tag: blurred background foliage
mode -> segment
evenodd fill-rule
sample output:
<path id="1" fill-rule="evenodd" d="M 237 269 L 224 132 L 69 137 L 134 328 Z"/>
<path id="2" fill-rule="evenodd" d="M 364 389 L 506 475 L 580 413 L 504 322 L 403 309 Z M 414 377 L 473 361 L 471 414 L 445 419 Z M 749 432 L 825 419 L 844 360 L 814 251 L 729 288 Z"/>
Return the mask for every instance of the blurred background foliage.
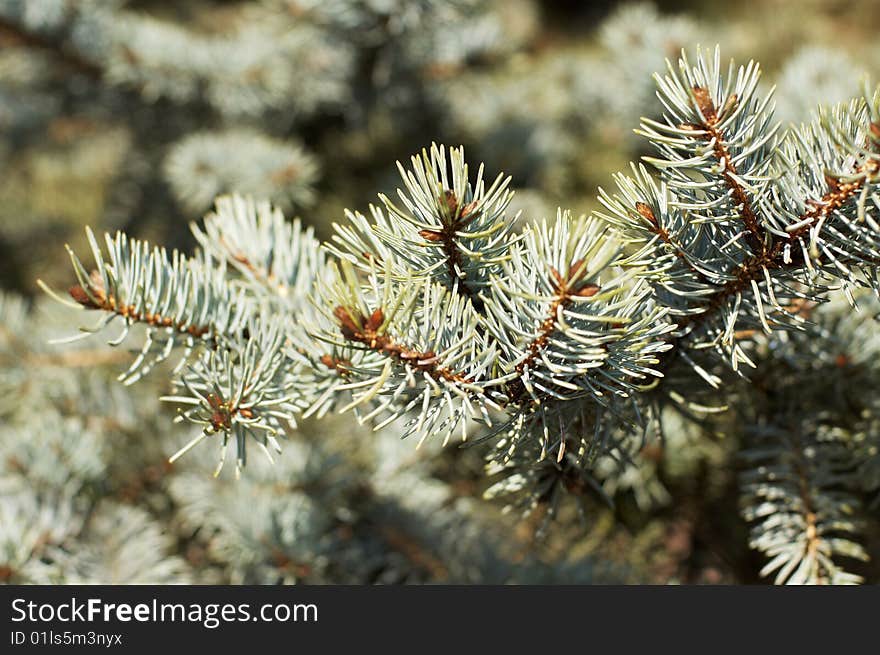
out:
<path id="1" fill-rule="evenodd" d="M 651 447 L 625 475 L 609 475 L 600 492 L 586 496 L 582 515 L 570 507 L 541 531 L 541 511 L 525 521 L 480 498 L 488 485 L 480 455 L 471 449 L 416 449 L 389 431 L 371 435 L 347 417 L 301 426 L 274 468 L 255 460 L 241 481 L 214 478 L 195 456 L 167 465 L 166 460 L 190 437 L 156 401 L 161 373 L 129 389 L 111 382 L 128 355 L 93 341 L 70 350 L 45 343 L 64 323 L 35 289 L 37 276 L 62 289 L 70 282 L 63 243 L 82 251 L 86 224 L 189 250 L 194 244 L 187 224 L 207 211 L 217 193 L 239 191 L 270 199 L 326 236 L 345 208 L 365 210 L 379 192 L 391 194 L 398 183 L 394 164 L 434 141 L 465 147 L 469 161 L 513 175 L 514 204 L 527 221 L 554 216 L 558 205 L 583 214 L 596 208 L 596 188 L 644 153 L 645 144 L 633 132 L 640 117 L 660 112 L 651 75 L 683 48 L 720 43 L 725 57 L 762 62 L 765 87 L 776 85 L 777 117 L 789 123 L 807 119 L 818 102 L 829 104 L 857 95 L 859 79 L 880 74 L 880 6 L 873 0 L 734 0 L 723 3 L 668 0 L 657 4 L 536 0 L 187 0 L 0 0 L 0 386 L 0 580 L 15 582 L 611 582 L 757 583 L 762 559 L 748 549 L 748 528 L 737 507 L 735 444 L 693 425 L 670 431 L 677 443 Z"/>

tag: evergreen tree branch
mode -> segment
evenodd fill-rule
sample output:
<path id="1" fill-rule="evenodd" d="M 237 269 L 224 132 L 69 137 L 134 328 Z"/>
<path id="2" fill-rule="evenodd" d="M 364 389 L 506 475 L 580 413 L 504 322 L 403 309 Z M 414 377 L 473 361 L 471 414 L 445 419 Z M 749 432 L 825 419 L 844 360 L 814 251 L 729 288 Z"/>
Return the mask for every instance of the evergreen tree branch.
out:
<path id="1" fill-rule="evenodd" d="M 347 341 L 359 343 L 400 363 L 405 363 L 417 371 L 425 373 L 438 381 L 443 380 L 454 383 L 468 384 L 472 381 L 460 373 L 437 365 L 437 354 L 431 351 L 419 351 L 396 342 L 391 336 L 378 332 L 385 320 L 383 309 L 380 307 L 371 312 L 368 317 L 358 314 L 352 316 L 350 310 L 341 305 L 335 308 L 334 313 L 340 324 L 340 331 Z M 345 370 L 341 360 L 331 358 L 328 367 Z"/>
<path id="2" fill-rule="evenodd" d="M 491 440 L 490 472 L 506 476 L 489 494 L 514 496 L 520 508 L 551 507 L 564 492 L 605 498 L 633 488 L 640 503 L 661 502 L 664 491 L 654 474 L 623 477 L 646 462 L 644 446 L 670 408 L 704 414 L 714 410 L 694 386 L 694 372 L 724 397 L 713 405 L 742 401 L 743 389 L 728 382 L 742 363 L 763 368 L 776 356 L 798 377 L 797 353 L 816 354 L 789 332 L 811 334 L 814 311 L 836 284 L 853 296 L 855 286 L 880 282 L 880 154 L 880 90 L 821 116 L 810 125 L 780 134 L 772 120 L 771 96 L 758 97 L 759 68 L 754 63 L 721 71 L 719 51 L 699 54 L 692 66 L 685 55 L 657 82 L 666 112 L 662 121 L 644 119 L 641 130 L 660 154 L 615 177 L 616 193 L 600 192 L 601 214 L 576 218 L 561 209 L 554 224 L 531 224 L 518 233 L 508 212 L 510 179 L 500 175 L 487 185 L 481 167 L 471 180 L 462 150 L 435 145 L 412 158 L 410 170 L 398 164 L 404 188 L 365 215 L 352 211 L 327 245 L 268 205 L 237 197 L 221 198 L 202 226 L 192 226 L 202 250 L 192 259 L 119 235 L 101 249 L 89 231 L 96 270 L 92 273 L 71 253 L 78 284 L 70 292 L 78 306 L 104 312 L 102 327 L 114 320 L 147 326 L 146 344 L 125 378 L 135 380 L 179 345 L 186 349 L 173 381 L 177 394 L 164 398 L 186 406 L 179 416 L 202 429 L 173 459 L 210 437 L 221 444 L 220 467 L 234 442 L 238 472 L 246 463 L 246 445 L 255 443 L 269 456 L 297 416 L 349 410 L 376 431 L 400 419 L 406 436 Z M 851 406 L 866 413 L 860 423 L 819 414 L 790 425 L 760 417 L 756 448 L 744 454 L 751 466 L 743 475 L 744 514 L 753 524 L 753 545 L 771 558 L 766 570 L 782 581 L 857 581 L 838 566 L 837 557 L 862 557 L 850 509 L 860 502 L 853 489 L 867 489 L 874 466 L 865 446 L 872 415 L 868 402 Z M 299 572 L 305 561 L 289 543 L 272 544 L 270 557 Z M 247 551 L 249 529 L 235 531 L 230 548 Z M 166 335 L 159 353 L 153 353 L 153 334 Z M 767 393 L 771 411 L 783 401 Z"/>

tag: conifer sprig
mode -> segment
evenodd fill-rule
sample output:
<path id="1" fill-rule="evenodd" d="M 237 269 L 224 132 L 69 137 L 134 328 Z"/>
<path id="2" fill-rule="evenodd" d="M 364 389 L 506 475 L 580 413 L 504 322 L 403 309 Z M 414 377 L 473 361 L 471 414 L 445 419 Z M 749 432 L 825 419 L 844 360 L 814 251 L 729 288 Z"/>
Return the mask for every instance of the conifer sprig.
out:
<path id="1" fill-rule="evenodd" d="M 224 268 L 206 256 L 189 258 L 176 251 L 169 254 L 166 250 L 118 233 L 114 238 L 107 234 L 103 252 L 91 230 L 86 230 L 96 267 L 90 272 L 73 251 L 69 251 L 78 283 L 69 289 L 69 296 L 83 309 L 103 311 L 102 319 L 92 328 L 83 330 L 87 333 L 100 331 L 116 320 L 122 321 L 122 332 L 110 342 L 116 346 L 125 340 L 133 325 L 146 325 L 146 334 L 143 347 L 128 370 L 119 377 L 127 383 L 133 383 L 159 363 L 170 356 L 175 347 L 182 346 L 188 355 L 197 344 L 216 344 L 218 339 L 235 334 L 243 328 L 248 316 L 247 300 L 243 292 L 234 290 L 227 280 Z"/>
<path id="2" fill-rule="evenodd" d="M 245 444 L 255 441 L 267 454 L 299 412 L 308 416 L 350 410 L 377 430 L 402 419 L 405 435 L 492 442 L 489 471 L 503 477 L 489 493 L 515 496 L 524 510 L 555 501 L 563 492 L 608 494 L 618 486 L 615 471 L 633 468 L 667 411 L 709 413 L 699 394 L 705 381 L 723 405 L 749 396 L 730 373 L 744 377 L 743 363 L 765 378 L 768 362 L 777 362 L 790 390 L 803 364 L 794 352 L 816 354 L 798 333 L 828 341 L 818 322 L 829 320 L 818 308 L 835 285 L 860 298 L 857 288 L 880 281 L 880 89 L 823 113 L 812 124 L 781 133 L 773 121 L 771 96 L 758 94 L 758 65 L 722 67 L 718 50 L 682 58 L 656 79 L 665 113 L 660 120 L 644 119 L 639 131 L 659 153 L 615 177 L 615 191 L 600 190 L 601 213 L 588 217 L 560 211 L 554 224 L 534 223 L 517 232 L 509 213 L 509 178 L 500 175 L 487 185 L 482 167 L 472 179 L 461 149 L 435 145 L 412 158 L 410 170 L 398 165 L 403 183 L 396 202 L 383 195 L 368 216 L 352 211 L 323 249 L 311 232 L 268 205 L 239 197 L 221 198 L 203 226 L 193 228 L 202 249 L 193 259 L 117 235 L 102 252 L 89 232 L 97 269 L 93 274 L 72 254 L 77 282 L 70 293 L 80 306 L 105 312 L 101 327 L 115 319 L 148 325 L 146 344 L 125 379 L 134 380 L 179 344 L 185 349 L 172 399 L 186 406 L 181 415 L 205 430 L 183 450 L 217 433 L 223 451 L 235 440 L 239 470 L 246 461 Z M 850 510 L 858 494 L 875 487 L 875 405 L 862 399 L 847 404 L 861 412 L 858 418 L 817 413 L 813 424 L 777 424 L 758 417 L 743 479 L 743 513 L 753 524 L 753 546 L 771 557 L 767 568 L 780 582 L 857 581 L 837 560 L 862 556 Z"/>
<path id="3" fill-rule="evenodd" d="M 398 204 L 385 195 L 379 195 L 385 210 L 371 206 L 372 224 L 359 213 L 349 214 L 350 226 L 335 226 L 337 233 L 328 248 L 338 256 L 347 259 L 365 270 L 389 262 L 396 274 L 403 277 L 436 278 L 447 287 L 470 297 L 479 310 L 481 301 L 477 296 L 505 259 L 513 239 L 511 235 L 515 219 L 504 214 L 513 194 L 509 189 L 510 178 L 499 174 L 487 188 L 482 164 L 474 180 L 470 179 L 462 148 L 447 148 L 433 144 L 430 149 L 412 157 L 410 171 L 397 164 L 405 188 L 398 190 Z"/>

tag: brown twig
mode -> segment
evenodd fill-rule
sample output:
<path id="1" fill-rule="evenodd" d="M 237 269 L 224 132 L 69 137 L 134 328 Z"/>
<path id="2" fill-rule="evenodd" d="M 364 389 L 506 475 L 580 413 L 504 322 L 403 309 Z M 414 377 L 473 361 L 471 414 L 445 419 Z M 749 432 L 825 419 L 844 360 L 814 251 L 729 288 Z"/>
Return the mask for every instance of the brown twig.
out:
<path id="1" fill-rule="evenodd" d="M 805 523 L 806 542 L 804 552 L 805 556 L 813 556 L 820 550 L 822 538 L 819 532 L 817 515 L 809 485 L 809 477 L 808 466 L 804 459 L 803 448 L 800 442 L 799 435 L 795 433 L 791 449 L 793 457 L 793 468 L 797 478 L 798 492 L 803 505 L 802 512 Z M 827 584 L 827 579 L 820 576 L 818 584 Z"/>
<path id="2" fill-rule="evenodd" d="M 384 313 L 381 307 L 372 312 L 369 317 L 365 317 L 355 310 L 350 310 L 340 305 L 333 312 L 339 322 L 341 333 L 347 340 L 360 343 L 397 361 L 406 364 L 419 371 L 426 373 L 436 380 L 465 384 L 472 382 L 467 376 L 438 365 L 436 353 L 430 351 L 421 351 L 396 343 L 392 337 L 384 333 L 380 333 L 379 329 L 384 321 Z"/>
<path id="3" fill-rule="evenodd" d="M 203 337 L 211 332 L 211 328 L 207 326 L 199 326 L 182 323 L 175 323 L 173 318 L 150 312 L 138 312 L 133 304 L 125 305 L 118 305 L 115 297 L 107 295 L 99 275 L 92 273 L 88 291 L 78 284 L 69 288 L 69 294 L 76 302 L 88 309 L 96 309 L 115 314 L 124 318 L 130 322 L 142 323 L 154 327 L 174 328 L 179 332 L 188 334 L 197 338 Z"/>
<path id="4" fill-rule="evenodd" d="M 732 161 L 731 155 L 725 141 L 725 136 L 718 126 L 721 116 L 735 107 L 739 98 L 734 94 L 730 95 L 720 113 L 715 106 L 706 87 L 694 86 L 693 91 L 694 99 L 705 120 L 703 124 L 696 126 L 686 126 L 701 130 L 704 134 L 704 138 L 712 143 L 714 156 L 722 167 L 721 174 L 735 201 L 741 208 L 740 212 L 747 231 L 747 240 L 755 253 L 764 253 L 768 247 L 765 241 L 765 234 L 760 221 L 745 190 L 737 179 L 737 171 Z"/>
<path id="5" fill-rule="evenodd" d="M 459 273 L 462 263 L 461 253 L 458 246 L 456 233 L 465 227 L 477 217 L 473 212 L 476 206 L 476 202 L 472 202 L 462 207 L 459 206 L 459 200 L 452 191 L 447 189 L 444 193 L 444 199 L 450 214 L 451 218 L 448 222 L 444 221 L 440 230 L 423 229 L 418 234 L 427 241 L 434 243 L 440 243 L 445 259 L 447 274 L 454 285 L 457 281 L 458 291 L 471 298 L 473 303 L 482 303 L 469 287 Z"/>
<path id="6" fill-rule="evenodd" d="M 515 369 L 518 375 L 509 386 L 508 394 L 512 402 L 518 402 L 524 395 L 526 390 L 522 375 L 526 369 L 531 367 L 539 355 L 544 349 L 549 339 L 558 327 L 559 313 L 569 306 L 574 297 L 593 297 L 600 289 L 598 285 L 576 281 L 585 266 L 584 260 L 577 260 L 570 265 L 568 277 L 564 278 L 555 268 L 551 267 L 550 272 L 555 284 L 553 299 L 544 319 L 538 327 L 537 333 L 527 347 L 527 356 L 517 364 Z"/>

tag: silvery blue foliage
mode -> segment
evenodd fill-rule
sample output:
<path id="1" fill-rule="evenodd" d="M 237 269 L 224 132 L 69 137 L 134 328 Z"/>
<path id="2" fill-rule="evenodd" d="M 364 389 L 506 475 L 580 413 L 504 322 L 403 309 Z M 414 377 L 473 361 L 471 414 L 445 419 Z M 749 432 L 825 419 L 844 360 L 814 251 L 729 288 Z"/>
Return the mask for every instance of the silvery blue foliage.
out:
<path id="1" fill-rule="evenodd" d="M 810 120 L 817 109 L 821 106 L 830 106 L 849 100 L 859 81 L 858 67 L 849 55 L 834 48 L 819 46 L 805 46 L 788 59 L 777 76 L 776 94 L 778 98 L 776 114 L 779 119 L 787 122 L 798 123 Z"/>
<path id="2" fill-rule="evenodd" d="M 812 124 L 783 132 L 774 121 L 772 98 L 760 91 L 758 64 L 724 65 L 717 50 L 683 55 L 655 77 L 663 110 L 657 119 L 645 118 L 639 132 L 657 152 L 615 179 L 616 189 L 599 193 L 604 210 L 590 217 L 560 212 L 554 225 L 534 222 L 517 231 L 504 176 L 486 186 L 482 166 L 472 178 L 460 149 L 434 145 L 400 169 L 404 188 L 366 215 L 353 212 L 326 245 L 267 205 L 236 196 L 223 198 L 195 231 L 201 249 L 190 258 L 117 235 L 102 250 L 91 236 L 95 272 L 72 256 L 78 283 L 69 293 L 77 304 L 129 325 L 143 322 L 166 339 L 160 359 L 182 345 L 182 361 L 173 375 L 184 417 L 204 428 L 184 449 L 211 439 L 224 451 L 235 440 L 239 472 L 251 443 L 269 453 L 294 417 L 355 409 L 359 420 L 378 430 L 400 419 L 403 436 L 491 442 L 489 472 L 502 478 L 489 491 L 526 510 L 558 500 L 564 493 L 609 495 L 624 487 L 662 497 L 649 480 L 628 473 L 662 429 L 664 413 L 671 409 L 688 417 L 721 410 L 704 402 L 700 387 L 735 405 L 751 393 L 754 430 L 745 430 L 743 456 L 753 465 L 743 479 L 744 516 L 755 523 L 752 545 L 772 558 L 764 572 L 777 572 L 777 582 L 853 582 L 859 578 L 840 569 L 839 558 L 863 558 L 856 521 L 848 522 L 856 491 L 836 492 L 838 481 L 864 491 L 872 476 L 870 401 L 859 401 L 858 420 L 821 411 L 805 426 L 768 424 L 769 416 L 784 417 L 782 395 L 769 400 L 762 385 L 749 390 L 746 375 L 773 376 L 772 365 L 807 335 L 822 337 L 820 304 L 839 286 L 853 299 L 877 281 L 880 160 L 880 92 L 866 86 L 863 98 L 823 111 Z M 140 376 L 152 348 L 149 338 L 130 375 Z M 778 389 L 798 387 L 790 378 L 779 378 Z M 800 399 L 794 393 L 789 411 L 798 414 Z M 763 413 L 769 402 L 779 413 Z"/>
<path id="3" fill-rule="evenodd" d="M 314 158 L 297 143 L 274 139 L 254 130 L 236 129 L 235 130 L 198 132 L 187 136 L 171 148 L 164 162 L 164 174 L 178 201 L 190 211 L 199 212 L 208 208 L 216 197 L 225 193 L 238 192 L 266 199 L 283 208 L 308 206 L 313 199 L 314 184 L 318 176 L 318 167 Z"/>

